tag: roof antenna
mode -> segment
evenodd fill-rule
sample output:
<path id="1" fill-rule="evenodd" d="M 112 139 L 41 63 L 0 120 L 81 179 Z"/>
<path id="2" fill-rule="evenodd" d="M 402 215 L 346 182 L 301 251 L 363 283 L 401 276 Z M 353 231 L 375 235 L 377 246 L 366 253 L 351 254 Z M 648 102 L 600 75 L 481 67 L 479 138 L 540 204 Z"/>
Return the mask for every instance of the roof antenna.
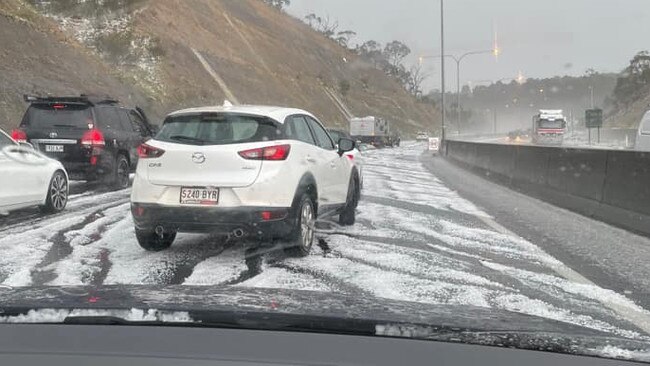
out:
<path id="1" fill-rule="evenodd" d="M 223 105 L 223 107 L 232 107 L 233 105 L 230 101 L 226 100 L 224 100 Z"/>

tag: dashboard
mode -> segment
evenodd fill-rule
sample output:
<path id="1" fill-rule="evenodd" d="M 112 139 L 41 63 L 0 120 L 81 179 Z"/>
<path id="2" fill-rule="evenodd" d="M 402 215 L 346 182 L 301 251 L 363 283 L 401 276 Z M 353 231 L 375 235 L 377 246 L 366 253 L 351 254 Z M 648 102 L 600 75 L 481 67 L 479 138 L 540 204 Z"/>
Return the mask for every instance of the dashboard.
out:
<path id="1" fill-rule="evenodd" d="M 585 357 L 481 346 L 392 338 L 290 332 L 176 327 L 80 325 L 49 325 L 7 324 L 0 326 L 0 365 L 27 365 L 50 366 L 91 365 L 95 366 L 114 365 L 172 365 L 176 366 L 203 365 L 374 365 L 499 365 L 581 365 L 590 366 L 632 364 L 628 362 Z"/>

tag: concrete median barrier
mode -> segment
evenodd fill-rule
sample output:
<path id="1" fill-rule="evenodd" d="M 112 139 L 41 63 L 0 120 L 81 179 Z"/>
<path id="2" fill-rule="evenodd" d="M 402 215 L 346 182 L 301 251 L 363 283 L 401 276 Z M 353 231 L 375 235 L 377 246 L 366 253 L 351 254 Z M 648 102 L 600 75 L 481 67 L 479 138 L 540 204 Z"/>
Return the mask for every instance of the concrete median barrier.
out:
<path id="1" fill-rule="evenodd" d="M 553 147 L 509 145 L 458 141 L 446 141 L 446 158 L 490 179 L 524 193 L 549 202 L 553 204 L 650 237 L 650 153 Z"/>

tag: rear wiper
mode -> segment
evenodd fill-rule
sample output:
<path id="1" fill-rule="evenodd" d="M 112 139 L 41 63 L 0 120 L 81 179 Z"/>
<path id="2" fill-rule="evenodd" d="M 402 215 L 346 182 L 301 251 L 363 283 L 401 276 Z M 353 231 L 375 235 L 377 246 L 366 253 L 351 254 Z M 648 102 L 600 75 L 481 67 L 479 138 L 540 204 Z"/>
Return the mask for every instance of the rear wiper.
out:
<path id="1" fill-rule="evenodd" d="M 207 141 L 197 138 L 186 136 L 179 135 L 176 135 L 169 137 L 169 139 L 177 141 L 187 141 L 194 142 L 198 144 L 205 144 Z"/>
<path id="2" fill-rule="evenodd" d="M 78 127 L 74 125 L 58 124 L 56 124 L 52 126 L 57 127 L 62 127 L 73 128 Z"/>

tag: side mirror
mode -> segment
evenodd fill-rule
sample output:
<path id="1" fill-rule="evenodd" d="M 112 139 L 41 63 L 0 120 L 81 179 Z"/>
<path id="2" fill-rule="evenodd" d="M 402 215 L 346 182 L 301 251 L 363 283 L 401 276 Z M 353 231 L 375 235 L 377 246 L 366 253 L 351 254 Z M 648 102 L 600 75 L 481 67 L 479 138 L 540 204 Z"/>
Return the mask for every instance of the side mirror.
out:
<path id="1" fill-rule="evenodd" d="M 347 152 L 352 151 L 355 147 L 355 141 L 350 139 L 345 138 L 341 138 L 338 143 L 338 152 L 341 157 L 345 152 Z"/>

